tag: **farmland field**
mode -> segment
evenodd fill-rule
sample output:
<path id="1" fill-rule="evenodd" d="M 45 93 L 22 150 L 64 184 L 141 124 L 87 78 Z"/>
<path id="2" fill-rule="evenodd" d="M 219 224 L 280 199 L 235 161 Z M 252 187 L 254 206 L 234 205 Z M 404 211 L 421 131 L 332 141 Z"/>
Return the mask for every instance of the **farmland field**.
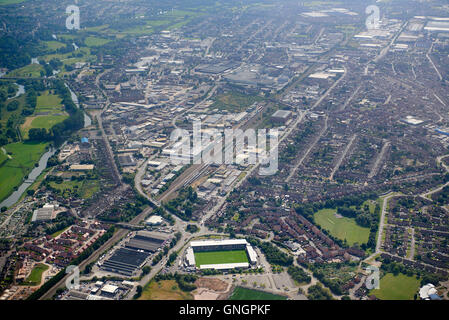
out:
<path id="1" fill-rule="evenodd" d="M 277 295 L 267 292 L 256 290 L 240 287 L 236 287 L 229 300 L 286 300 L 287 298 L 283 296 Z"/>
<path id="2" fill-rule="evenodd" d="M 379 289 L 370 290 L 370 294 L 374 295 L 378 298 L 382 300 L 413 300 L 415 292 L 416 294 L 420 287 L 420 281 L 415 277 L 410 277 L 403 274 L 399 274 L 395 277 L 392 273 L 388 273 L 380 279 Z"/>
<path id="3" fill-rule="evenodd" d="M 335 217 L 336 209 L 324 209 L 315 213 L 314 218 L 315 222 L 330 233 L 333 236 L 337 238 L 342 240 L 346 239 L 346 240 L 349 245 L 353 245 L 356 242 L 360 244 L 366 243 L 368 241 L 370 229 L 362 227 L 356 224 L 355 219 L 348 218 L 344 217 Z"/>
<path id="4" fill-rule="evenodd" d="M 211 264 L 216 264 L 237 263 L 241 263 L 248 262 L 248 258 L 245 250 L 234 250 L 230 251 L 218 251 L 196 252 L 194 253 L 195 257 L 195 261 L 197 266 Z"/>

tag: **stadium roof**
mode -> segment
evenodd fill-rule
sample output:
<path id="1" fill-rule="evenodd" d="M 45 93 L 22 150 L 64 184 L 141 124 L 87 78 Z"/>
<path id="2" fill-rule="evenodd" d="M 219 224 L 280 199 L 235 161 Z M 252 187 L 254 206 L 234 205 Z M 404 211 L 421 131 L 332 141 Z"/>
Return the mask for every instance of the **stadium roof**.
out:
<path id="1" fill-rule="evenodd" d="M 227 245 L 235 245 L 239 244 L 246 245 L 249 243 L 244 239 L 230 239 L 226 240 L 210 240 L 196 241 L 192 241 L 191 244 L 192 247 L 201 246 L 208 246 Z"/>
<path id="2" fill-rule="evenodd" d="M 251 247 L 253 246 L 247 245 L 247 248 L 246 246 L 248 256 L 251 263 L 253 263 L 257 262 L 257 254 L 253 248 Z"/>
<path id="3" fill-rule="evenodd" d="M 236 263 L 220 264 L 216 264 L 200 265 L 200 269 L 210 269 L 223 270 L 237 268 L 247 268 L 249 267 L 249 263 L 245 262 L 246 263 Z"/>

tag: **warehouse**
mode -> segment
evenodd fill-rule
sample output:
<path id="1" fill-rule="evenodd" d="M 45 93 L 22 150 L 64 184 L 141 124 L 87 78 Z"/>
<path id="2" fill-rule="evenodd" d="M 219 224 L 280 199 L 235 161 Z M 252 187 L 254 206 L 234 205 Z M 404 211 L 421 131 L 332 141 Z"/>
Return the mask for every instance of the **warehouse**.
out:
<path id="1" fill-rule="evenodd" d="M 139 269 L 143 264 L 148 257 L 150 253 L 142 252 L 125 248 L 118 248 L 111 257 L 102 264 L 101 269 L 103 270 L 112 272 L 128 276 L 133 276 Z"/>
<path id="2" fill-rule="evenodd" d="M 286 123 L 291 116 L 292 112 L 287 110 L 278 110 L 272 115 L 271 119 L 276 122 L 281 123 Z"/>
<path id="3" fill-rule="evenodd" d="M 169 235 L 157 232 L 140 231 L 125 245 L 127 249 L 141 250 L 152 253 L 156 252 L 158 248 L 162 247 L 164 244 L 170 237 Z"/>

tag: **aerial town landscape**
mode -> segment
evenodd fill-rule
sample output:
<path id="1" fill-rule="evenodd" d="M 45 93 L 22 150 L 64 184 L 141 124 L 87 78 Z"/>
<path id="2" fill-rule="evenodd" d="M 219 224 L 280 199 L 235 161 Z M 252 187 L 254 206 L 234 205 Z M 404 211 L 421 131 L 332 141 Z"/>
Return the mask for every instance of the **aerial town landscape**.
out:
<path id="1" fill-rule="evenodd" d="M 0 300 L 449 300 L 449 5 L 446 0 L 315 1 L 311 0 L 164 0 L 0 0 Z"/>

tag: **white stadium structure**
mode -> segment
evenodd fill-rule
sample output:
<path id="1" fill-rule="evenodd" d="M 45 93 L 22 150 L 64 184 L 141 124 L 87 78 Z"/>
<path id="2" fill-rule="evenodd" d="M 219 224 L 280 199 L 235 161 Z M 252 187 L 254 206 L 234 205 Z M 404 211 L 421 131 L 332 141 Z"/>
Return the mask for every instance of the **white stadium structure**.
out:
<path id="1" fill-rule="evenodd" d="M 252 265 L 257 265 L 257 254 L 251 245 L 244 239 L 230 239 L 228 240 L 211 240 L 193 241 L 190 243 L 190 247 L 186 250 L 186 262 L 187 266 L 192 267 L 196 267 L 195 252 L 237 250 L 244 250 L 246 251 L 249 263 L 248 262 L 236 263 L 212 264 L 208 264 L 200 265 L 198 269 L 205 269 L 226 270 L 238 268 L 248 268 Z"/>

